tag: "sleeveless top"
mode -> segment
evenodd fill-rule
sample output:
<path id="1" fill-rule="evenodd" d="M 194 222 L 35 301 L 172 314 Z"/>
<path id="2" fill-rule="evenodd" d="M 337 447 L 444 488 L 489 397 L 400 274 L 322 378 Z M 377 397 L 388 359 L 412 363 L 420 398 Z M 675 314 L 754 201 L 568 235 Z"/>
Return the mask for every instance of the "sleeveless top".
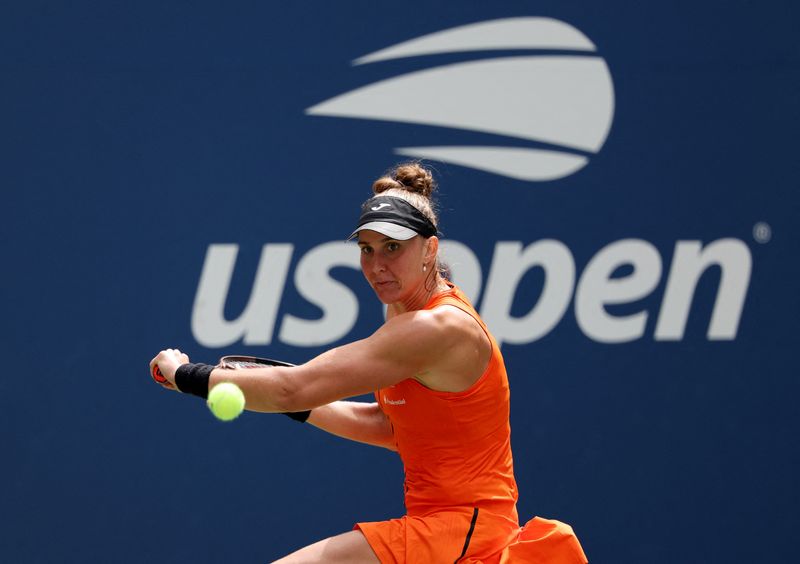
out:
<path id="1" fill-rule="evenodd" d="M 405 477 L 405 505 L 409 516 L 421 516 L 440 509 L 459 506 L 479 508 L 518 522 L 516 503 L 518 495 L 514 474 L 510 440 L 509 407 L 509 386 L 503 359 L 497 344 L 465 295 L 456 287 L 451 285 L 451 289 L 432 298 L 423 309 L 428 310 L 444 306 L 453 306 L 472 316 L 481 326 L 491 342 L 491 357 L 483 374 L 469 389 L 459 392 L 446 392 L 431 390 L 412 377 L 374 393 L 379 405 L 390 420 L 397 449 L 404 465 Z"/>

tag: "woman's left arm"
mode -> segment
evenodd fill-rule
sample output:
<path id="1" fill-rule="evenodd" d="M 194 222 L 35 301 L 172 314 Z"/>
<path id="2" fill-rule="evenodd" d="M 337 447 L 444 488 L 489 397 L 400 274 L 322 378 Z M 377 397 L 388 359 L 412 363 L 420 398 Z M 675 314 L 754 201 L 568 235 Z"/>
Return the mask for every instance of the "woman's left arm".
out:
<path id="1" fill-rule="evenodd" d="M 332 403 L 313 409 L 307 422 L 316 427 L 337 436 L 358 442 L 386 448 L 392 450 L 396 450 L 391 424 L 377 402 L 369 403 L 358 401 L 337 401 Z"/>

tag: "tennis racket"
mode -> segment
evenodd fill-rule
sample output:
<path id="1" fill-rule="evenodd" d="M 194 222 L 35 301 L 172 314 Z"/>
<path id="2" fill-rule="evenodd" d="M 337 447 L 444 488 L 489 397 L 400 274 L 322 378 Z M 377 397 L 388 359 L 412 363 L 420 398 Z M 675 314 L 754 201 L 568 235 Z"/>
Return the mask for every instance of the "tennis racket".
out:
<path id="1" fill-rule="evenodd" d="M 242 355 L 227 355 L 222 357 L 216 367 L 224 369 L 244 369 L 257 368 L 267 366 L 294 367 L 295 365 L 287 362 L 259 357 Z M 284 412 L 285 415 L 296 421 L 303 422 L 307 421 L 312 410 L 306 410 L 299 412 Z M 160 383 L 167 381 L 160 372 L 158 366 L 154 366 L 152 375 L 155 380 Z"/>
<path id="2" fill-rule="evenodd" d="M 217 367 L 225 369 L 238 369 L 257 368 L 265 366 L 273 366 L 292 367 L 296 365 L 287 362 L 264 358 L 254 356 L 234 355 L 226 355 L 221 358 Z"/>
<path id="3" fill-rule="evenodd" d="M 157 364 L 153 368 L 152 372 L 152 376 L 154 381 L 160 384 L 163 384 L 168 382 L 167 380 L 162 374 Z"/>
<path id="4" fill-rule="evenodd" d="M 296 365 L 276 360 L 253 356 L 237 355 L 227 355 L 222 357 L 217 365 L 218 368 L 231 369 L 238 369 L 257 368 L 265 366 L 275 366 L 292 367 Z M 154 365 L 152 373 L 153 380 L 158 383 L 163 384 L 168 382 L 159 369 L 158 365 Z"/>

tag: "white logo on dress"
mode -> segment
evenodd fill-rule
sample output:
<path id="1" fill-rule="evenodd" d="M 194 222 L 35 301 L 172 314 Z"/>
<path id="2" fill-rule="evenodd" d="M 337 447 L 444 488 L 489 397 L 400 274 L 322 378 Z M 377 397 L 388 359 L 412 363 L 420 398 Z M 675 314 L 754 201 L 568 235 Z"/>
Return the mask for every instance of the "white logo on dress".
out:
<path id="1" fill-rule="evenodd" d="M 394 152 L 404 156 L 442 161 L 527 181 L 547 181 L 566 177 L 584 167 L 592 155 L 600 151 L 610 131 L 614 112 L 614 90 L 609 70 L 603 58 L 596 54 L 596 47 L 584 34 L 569 24 L 551 18 L 521 17 L 480 22 L 441 31 L 388 47 L 355 60 L 353 66 L 393 59 L 439 54 L 465 53 L 498 50 L 558 50 L 567 54 L 537 53 L 481 59 L 438 66 L 385 79 L 337 96 L 306 109 L 306 114 L 400 122 L 479 132 L 495 136 L 491 145 L 464 145 L 397 147 Z M 526 146 L 521 140 L 535 143 L 540 146 Z"/>
<path id="2" fill-rule="evenodd" d="M 386 404 L 393 405 L 405 405 L 406 403 L 405 399 L 396 400 L 392 400 L 388 398 L 388 397 L 384 395 L 384 401 Z"/>

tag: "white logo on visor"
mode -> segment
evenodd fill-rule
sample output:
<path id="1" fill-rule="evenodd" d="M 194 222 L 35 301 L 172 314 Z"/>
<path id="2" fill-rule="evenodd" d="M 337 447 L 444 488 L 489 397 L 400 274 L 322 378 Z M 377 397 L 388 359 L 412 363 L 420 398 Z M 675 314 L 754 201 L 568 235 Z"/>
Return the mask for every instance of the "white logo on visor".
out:
<path id="1" fill-rule="evenodd" d="M 548 181 L 565 177 L 583 168 L 592 156 L 600 151 L 610 131 L 614 112 L 614 90 L 609 69 L 593 43 L 581 32 L 569 24 L 551 18 L 523 17 L 486 21 L 444 30 L 388 47 L 355 60 L 353 66 L 401 58 L 454 54 L 474 58 L 390 77 L 334 97 L 306 109 L 309 115 L 355 118 L 417 124 L 485 134 L 481 144 L 398 147 L 394 151 L 400 155 L 441 161 L 528 181 Z M 486 58 L 485 51 L 523 51 L 529 51 Z"/>
<path id="2" fill-rule="evenodd" d="M 370 208 L 373 211 L 378 211 L 384 208 L 385 207 L 391 207 L 390 204 L 386 203 L 382 203 L 378 205 Z"/>

